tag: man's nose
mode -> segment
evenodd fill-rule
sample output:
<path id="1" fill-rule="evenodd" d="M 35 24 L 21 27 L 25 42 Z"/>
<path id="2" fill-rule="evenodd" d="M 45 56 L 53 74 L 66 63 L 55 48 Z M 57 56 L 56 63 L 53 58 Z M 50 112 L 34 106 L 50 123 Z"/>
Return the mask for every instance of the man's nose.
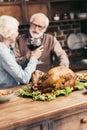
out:
<path id="1" fill-rule="evenodd" d="M 35 31 L 37 32 L 39 30 L 37 25 L 36 27 L 35 25 Z"/>

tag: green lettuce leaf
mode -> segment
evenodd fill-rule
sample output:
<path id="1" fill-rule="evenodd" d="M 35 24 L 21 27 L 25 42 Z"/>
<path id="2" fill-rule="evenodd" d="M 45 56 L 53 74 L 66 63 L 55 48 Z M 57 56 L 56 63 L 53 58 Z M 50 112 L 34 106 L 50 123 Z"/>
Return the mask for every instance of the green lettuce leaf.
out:
<path id="1" fill-rule="evenodd" d="M 77 80 L 74 88 L 72 88 L 69 86 L 64 89 L 55 90 L 53 93 L 45 94 L 38 93 L 37 91 L 33 91 L 33 92 L 30 91 L 32 86 L 33 85 L 29 85 L 31 84 L 25 86 L 24 88 L 19 90 L 19 96 L 26 96 L 32 98 L 34 100 L 46 101 L 50 101 L 54 99 L 60 95 L 65 95 L 65 96 L 69 95 L 72 91 L 77 90 L 83 90 L 84 88 L 84 84 L 81 82 Z"/>

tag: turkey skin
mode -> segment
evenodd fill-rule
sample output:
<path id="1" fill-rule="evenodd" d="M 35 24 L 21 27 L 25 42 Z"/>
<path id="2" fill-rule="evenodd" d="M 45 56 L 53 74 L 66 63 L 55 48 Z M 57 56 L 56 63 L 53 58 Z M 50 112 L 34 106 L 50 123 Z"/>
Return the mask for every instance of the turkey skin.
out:
<path id="1" fill-rule="evenodd" d="M 77 78 L 76 74 L 70 69 L 66 67 L 62 66 L 57 66 L 59 67 L 55 67 L 51 69 L 47 72 L 45 73 L 38 70 L 36 71 L 32 74 L 32 80 L 33 90 L 38 90 L 42 93 L 45 93 L 54 92 L 54 91 L 59 89 L 63 89 L 67 87 L 75 87 L 75 83 Z"/>

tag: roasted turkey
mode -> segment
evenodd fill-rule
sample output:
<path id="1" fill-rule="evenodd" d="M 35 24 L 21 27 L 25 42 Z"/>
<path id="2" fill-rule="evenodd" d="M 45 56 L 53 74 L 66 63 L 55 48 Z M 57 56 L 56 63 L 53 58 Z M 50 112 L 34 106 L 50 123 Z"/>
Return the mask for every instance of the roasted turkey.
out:
<path id="1" fill-rule="evenodd" d="M 52 92 L 58 89 L 62 89 L 68 87 L 74 87 L 75 85 L 76 79 L 77 77 L 75 73 L 70 69 L 66 67 L 62 66 L 57 66 L 59 67 L 55 67 L 51 69 L 47 72 L 45 73 L 41 71 L 37 70 L 32 74 L 32 82 L 33 90 L 38 90 L 42 93 L 45 93 Z"/>

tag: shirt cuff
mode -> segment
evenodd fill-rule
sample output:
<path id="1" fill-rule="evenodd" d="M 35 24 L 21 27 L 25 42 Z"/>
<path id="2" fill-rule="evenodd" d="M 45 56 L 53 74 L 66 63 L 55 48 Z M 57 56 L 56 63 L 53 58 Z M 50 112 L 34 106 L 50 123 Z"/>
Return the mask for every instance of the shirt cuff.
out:
<path id="1" fill-rule="evenodd" d="M 38 63 L 37 57 L 36 59 L 34 56 L 31 56 L 30 61 L 28 62 L 30 62 L 37 65 Z"/>

